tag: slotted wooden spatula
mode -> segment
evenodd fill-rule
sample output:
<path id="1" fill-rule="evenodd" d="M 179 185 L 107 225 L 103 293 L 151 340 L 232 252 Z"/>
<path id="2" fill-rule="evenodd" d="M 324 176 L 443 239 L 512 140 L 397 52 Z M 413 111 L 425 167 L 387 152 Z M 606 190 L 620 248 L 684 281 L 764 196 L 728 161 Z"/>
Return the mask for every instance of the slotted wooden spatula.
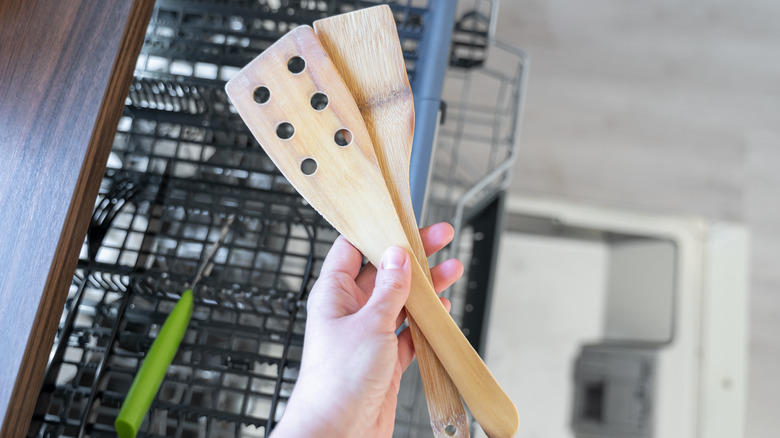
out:
<path id="1" fill-rule="evenodd" d="M 408 240 L 421 267 L 432 285 L 427 259 L 417 226 L 411 200 L 408 175 L 414 128 L 414 106 L 412 92 L 408 79 L 395 23 L 391 10 L 386 4 L 314 21 L 313 27 L 318 38 L 356 102 L 369 134 L 387 186 Z M 411 316 L 409 322 L 429 410 L 432 429 L 437 438 L 469 438 L 467 416 L 457 389 L 414 320 Z"/>
<path id="2" fill-rule="evenodd" d="M 238 73 L 226 86 L 227 93 L 239 113 L 270 157 L 302 196 L 374 264 L 378 265 L 385 250 L 391 246 L 400 246 L 413 254 L 385 183 L 363 120 L 352 96 L 310 27 L 302 26 L 290 32 Z M 439 301 L 419 263 L 412 257 L 412 289 L 406 304 L 407 311 L 415 320 L 486 433 L 492 437 L 512 437 L 517 429 L 518 419 L 515 407 Z"/>

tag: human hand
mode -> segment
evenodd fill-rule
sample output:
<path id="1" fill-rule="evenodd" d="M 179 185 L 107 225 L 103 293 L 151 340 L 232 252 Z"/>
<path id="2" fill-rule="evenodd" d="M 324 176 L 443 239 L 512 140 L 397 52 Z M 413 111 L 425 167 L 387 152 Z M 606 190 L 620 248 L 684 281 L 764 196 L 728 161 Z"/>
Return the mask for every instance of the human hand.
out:
<path id="1" fill-rule="evenodd" d="M 409 329 L 405 329 L 397 337 L 395 332 L 406 317 L 403 306 L 409 293 L 411 278 L 411 260 L 402 248 L 389 248 L 385 253 L 378 269 L 369 264 L 361 270 L 362 255 L 341 235 L 333 245 L 323 264 L 320 275 L 310 294 L 307 305 L 308 313 L 301 368 L 295 388 L 282 418 L 273 433 L 273 438 L 310 437 L 391 437 L 394 424 L 396 404 L 401 375 L 415 356 Z M 450 224 L 440 223 L 420 230 L 427 256 L 439 250 L 452 240 L 454 232 Z M 435 289 L 438 294 L 455 282 L 463 274 L 463 265 L 452 258 L 431 269 Z M 448 310 L 449 301 L 442 299 Z"/>

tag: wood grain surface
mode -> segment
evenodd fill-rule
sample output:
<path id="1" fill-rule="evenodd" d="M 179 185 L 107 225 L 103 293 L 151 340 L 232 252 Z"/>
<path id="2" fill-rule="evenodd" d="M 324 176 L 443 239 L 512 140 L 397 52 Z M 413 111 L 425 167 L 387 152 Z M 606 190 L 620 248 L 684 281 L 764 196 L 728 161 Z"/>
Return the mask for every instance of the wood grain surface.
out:
<path id="1" fill-rule="evenodd" d="M 366 128 L 356 103 L 310 27 L 302 26 L 293 30 L 265 51 L 238 73 L 226 86 L 227 93 L 238 112 L 275 164 L 305 199 L 377 267 L 385 250 L 391 246 L 399 246 L 413 254 L 385 183 Z M 443 306 L 416 259 L 412 257 L 412 285 L 406 308 L 421 329 L 474 415 L 489 437 L 514 437 L 519 422 L 516 408 Z M 340 146 L 332 134 L 344 127 L 352 132 L 352 142 Z M 317 93 L 327 94 L 329 103 L 326 109 L 317 109 L 309 100 Z M 290 69 L 291 62 L 302 57 L 306 67 L 302 69 Z M 306 172 L 304 164 L 310 160 L 316 161 L 316 169 Z M 256 99 L 256 91 L 264 87 L 268 98 Z M 294 134 L 277 128 L 290 123 L 295 129 Z"/>
<path id="2" fill-rule="evenodd" d="M 90 1 L 86 0 L 4 0 L 0 4 L 0 205 L 0 327 L 3 332 L 0 343 L 0 416 L 3 420 L 0 437 L 25 436 L 43 374 L 102 175 L 153 5 L 153 0 Z"/>
<path id="3" fill-rule="evenodd" d="M 420 265 L 433 286 L 425 251 L 419 233 L 412 204 L 409 183 L 409 170 L 414 129 L 414 103 L 394 18 L 388 5 L 381 5 L 319 20 L 312 23 L 316 34 L 354 98 L 369 132 L 384 179 L 409 242 Z M 464 438 L 469 436 L 468 421 L 459 392 L 413 318 L 409 316 L 408 321 L 413 340 L 422 382 L 425 392 L 434 436 Z"/>

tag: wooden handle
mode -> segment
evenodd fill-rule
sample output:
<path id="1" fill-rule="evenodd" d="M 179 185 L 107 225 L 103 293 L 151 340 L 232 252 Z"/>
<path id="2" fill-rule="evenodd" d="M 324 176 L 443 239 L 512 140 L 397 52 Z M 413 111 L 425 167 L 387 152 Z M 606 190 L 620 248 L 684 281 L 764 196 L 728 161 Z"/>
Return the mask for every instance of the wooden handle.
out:
<path id="1" fill-rule="evenodd" d="M 302 196 L 377 266 L 385 250 L 391 246 L 400 246 L 413 253 L 384 181 L 368 133 L 352 96 L 310 27 L 302 26 L 290 32 L 238 73 L 226 86 L 227 93 L 242 118 L 271 158 Z M 517 429 L 517 412 L 510 400 L 442 305 L 416 258 L 412 257 L 412 289 L 407 304 L 407 310 L 415 320 L 481 425 L 491 437 L 512 437 Z M 316 94 L 326 95 L 329 103 L 323 108 L 311 102 Z M 349 142 L 339 141 L 333 134 L 345 129 L 349 131 Z"/>
<path id="2" fill-rule="evenodd" d="M 316 21 L 313 25 L 316 34 L 355 100 L 370 135 L 381 170 L 407 238 L 419 263 L 432 285 L 428 263 L 415 218 L 410 195 L 408 172 L 414 129 L 414 108 L 411 88 L 409 84 L 399 40 L 392 12 L 386 4 Z M 467 417 L 459 392 L 413 318 L 408 318 L 427 402 L 432 429 L 437 438 L 469 438 Z"/>

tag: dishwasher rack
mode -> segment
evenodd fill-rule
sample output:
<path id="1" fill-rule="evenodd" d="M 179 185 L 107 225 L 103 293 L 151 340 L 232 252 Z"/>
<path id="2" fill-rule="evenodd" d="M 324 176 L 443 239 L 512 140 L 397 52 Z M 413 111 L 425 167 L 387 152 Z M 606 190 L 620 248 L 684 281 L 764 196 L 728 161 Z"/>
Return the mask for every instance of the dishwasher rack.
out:
<path id="1" fill-rule="evenodd" d="M 245 0 L 158 0 L 121 118 L 96 206 L 61 320 L 28 436 L 114 436 L 113 421 L 148 348 L 228 216 L 237 217 L 209 272 L 195 290 L 195 309 L 185 337 L 140 431 L 143 437 L 266 437 L 281 417 L 298 373 L 306 315 L 305 298 L 337 233 L 296 193 L 259 146 L 230 105 L 222 87 L 233 74 L 290 29 L 323 17 L 375 4 L 367 1 Z M 487 79 L 501 85 L 517 103 L 513 107 L 498 99 L 493 105 L 494 135 L 471 137 L 452 123 L 484 122 L 473 113 L 490 113 L 491 103 L 476 105 L 453 101 L 441 131 L 430 176 L 426 221 L 452 220 L 462 211 L 457 235 L 474 236 L 471 215 L 451 200 L 468 193 L 475 180 L 463 180 L 462 165 L 471 160 L 452 158 L 473 145 L 492 152 L 494 169 L 507 162 L 517 142 L 518 125 L 505 124 L 507 117 L 519 120 L 525 57 L 518 55 L 518 68 L 507 75 L 486 69 L 490 48 L 495 44 L 489 27 L 498 5 L 478 0 L 456 27 L 449 61 L 456 69 L 448 79 L 463 83 Z M 396 18 L 411 83 L 425 75 L 420 55 L 435 9 L 428 1 L 404 0 L 389 3 Z M 431 435 L 419 373 L 413 365 L 404 377 L 399 399 L 395 437 L 413 437 Z M 496 180 L 493 169 L 482 170 L 482 188 L 465 203 L 472 213 L 481 201 L 501 193 L 510 175 L 507 170 Z M 469 278 L 453 291 L 454 314 L 462 321 L 470 302 L 457 297 L 475 295 Z M 453 250 L 472 260 L 470 238 L 462 237 Z M 468 277 L 480 270 L 467 263 Z"/>

